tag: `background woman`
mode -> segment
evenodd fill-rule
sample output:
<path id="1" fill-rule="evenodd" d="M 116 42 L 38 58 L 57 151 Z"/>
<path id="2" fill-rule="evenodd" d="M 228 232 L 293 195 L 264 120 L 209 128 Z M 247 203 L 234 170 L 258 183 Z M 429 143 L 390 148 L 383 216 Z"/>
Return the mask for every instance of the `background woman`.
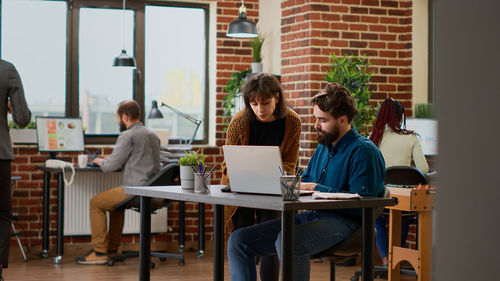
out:
<path id="1" fill-rule="evenodd" d="M 225 145 L 253 145 L 280 146 L 283 169 L 290 174 L 294 174 L 297 161 L 300 143 L 301 123 L 299 116 L 287 106 L 282 87 L 277 79 L 272 75 L 263 73 L 252 76 L 245 84 L 242 91 L 246 108 L 235 114 L 228 127 Z M 226 234 L 229 234 L 232 230 L 260 223 L 280 216 L 280 212 L 276 211 L 226 206 L 224 211 L 225 227 Z M 262 281 L 279 280 L 279 262 L 276 255 L 261 258 L 260 275 Z M 228 184 L 227 169 L 224 161 L 222 168 L 222 184 Z"/>
<path id="2" fill-rule="evenodd" d="M 404 113 L 405 110 L 403 104 L 393 99 L 386 99 L 382 104 L 374 125 L 374 129 L 369 138 L 374 144 L 378 146 L 385 160 L 386 167 L 397 166 L 411 166 L 411 161 L 413 160 L 417 169 L 419 169 L 422 173 L 427 174 L 429 168 L 426 160 L 418 137 L 414 131 L 406 130 L 406 117 Z M 376 244 L 384 266 L 386 266 L 388 261 L 388 241 L 386 227 L 386 218 L 381 216 L 375 221 L 376 233 Z M 405 243 L 409 229 L 409 224 L 407 220 L 403 220 L 402 231 L 402 243 Z"/>

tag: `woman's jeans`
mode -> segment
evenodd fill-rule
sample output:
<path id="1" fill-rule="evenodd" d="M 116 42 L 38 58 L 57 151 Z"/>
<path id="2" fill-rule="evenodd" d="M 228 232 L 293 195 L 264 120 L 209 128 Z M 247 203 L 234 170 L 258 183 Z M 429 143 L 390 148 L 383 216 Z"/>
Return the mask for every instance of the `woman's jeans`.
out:
<path id="1" fill-rule="evenodd" d="M 295 245 L 294 254 L 295 258 L 294 263 L 295 270 L 294 275 L 294 280 L 299 281 L 307 281 L 310 277 L 310 256 L 314 254 L 327 249 L 342 241 L 355 231 L 360 225 L 347 218 L 328 211 L 306 211 L 296 215 L 295 220 Z M 242 228 L 235 231 L 229 237 L 227 250 L 228 254 L 230 270 L 230 276 L 232 281 L 253 281 L 257 280 L 255 256 L 268 256 L 281 252 L 281 219 L 279 218 L 256 225 Z M 280 255 L 277 256 L 281 259 Z"/>
<path id="2" fill-rule="evenodd" d="M 377 218 L 375 222 L 376 236 L 376 245 L 381 258 L 388 257 L 388 236 L 386 228 L 387 220 L 386 216 L 382 215 Z M 405 245 L 409 230 L 409 218 L 402 219 L 401 243 L 401 247 L 404 247 Z"/>

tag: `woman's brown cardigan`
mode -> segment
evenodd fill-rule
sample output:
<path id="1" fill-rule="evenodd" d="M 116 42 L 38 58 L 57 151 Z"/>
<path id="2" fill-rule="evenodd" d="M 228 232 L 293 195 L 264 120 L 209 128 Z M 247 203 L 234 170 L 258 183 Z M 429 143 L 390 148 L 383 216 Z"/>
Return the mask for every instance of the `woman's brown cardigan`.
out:
<path id="1" fill-rule="evenodd" d="M 283 169 L 290 174 L 294 174 L 298 158 L 298 154 L 300 145 L 301 123 L 300 119 L 297 113 L 289 108 L 286 116 L 284 137 L 280 147 Z M 249 145 L 250 124 L 242 119 L 245 108 L 235 114 L 228 127 L 225 145 Z M 237 207 L 233 206 L 225 206 L 224 211 L 224 225 L 226 238 L 231 232 L 233 227 L 232 225 L 231 218 L 236 211 Z M 229 184 L 225 160 L 222 164 L 222 184 L 226 185 Z"/>

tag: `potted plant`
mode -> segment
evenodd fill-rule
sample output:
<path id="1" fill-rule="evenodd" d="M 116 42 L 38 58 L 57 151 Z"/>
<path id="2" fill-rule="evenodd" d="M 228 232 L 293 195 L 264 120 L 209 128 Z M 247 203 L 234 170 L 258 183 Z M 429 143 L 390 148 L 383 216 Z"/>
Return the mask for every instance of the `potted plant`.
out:
<path id="1" fill-rule="evenodd" d="M 178 164 L 180 165 L 180 175 L 181 185 L 182 189 L 194 189 L 194 168 L 199 166 L 201 164 L 203 165 L 205 160 L 207 156 L 201 153 L 194 151 L 186 152 L 185 155 L 179 158 Z"/>
<path id="2" fill-rule="evenodd" d="M 262 72 L 263 67 L 262 64 L 262 56 L 261 52 L 262 46 L 264 43 L 265 38 L 259 33 L 258 36 L 250 40 L 250 45 L 252 49 L 252 55 L 253 59 L 252 66 L 252 72 L 254 73 L 258 73 Z"/>
<path id="3" fill-rule="evenodd" d="M 244 70 L 238 71 L 232 74 L 231 75 L 231 80 L 228 81 L 225 90 L 228 94 L 223 97 L 223 105 L 224 113 L 223 111 L 224 121 L 224 131 L 226 131 L 228 124 L 235 112 L 236 106 L 235 101 L 239 96 L 241 86 L 244 84 L 247 74 L 251 72 L 250 68 Z"/>
<path id="4" fill-rule="evenodd" d="M 331 62 L 325 78 L 328 82 L 335 82 L 342 85 L 347 88 L 353 97 L 359 112 L 354 119 L 352 123 L 361 134 L 366 136 L 369 134 L 371 125 L 375 118 L 375 110 L 374 106 L 368 103 L 371 96 L 371 92 L 369 88 L 369 83 L 373 72 L 367 72 L 367 68 L 370 64 L 365 57 L 349 56 L 338 57 L 334 54 L 330 55 Z"/>
<path id="5" fill-rule="evenodd" d="M 22 128 L 17 125 L 14 121 L 10 120 L 8 123 L 10 130 L 10 134 L 12 143 L 19 144 L 32 144 L 37 142 L 36 135 L 36 124 L 34 121 L 30 121 L 30 122 L 26 127 Z"/>

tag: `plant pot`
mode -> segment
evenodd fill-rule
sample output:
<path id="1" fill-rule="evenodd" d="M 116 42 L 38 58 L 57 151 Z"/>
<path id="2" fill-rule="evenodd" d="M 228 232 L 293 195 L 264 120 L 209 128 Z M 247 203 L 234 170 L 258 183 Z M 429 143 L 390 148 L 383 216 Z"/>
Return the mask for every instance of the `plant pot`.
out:
<path id="1" fill-rule="evenodd" d="M 184 189 L 190 189 L 190 190 L 194 189 L 194 172 L 191 166 L 180 166 L 180 174 L 181 188 Z"/>
<path id="2" fill-rule="evenodd" d="M 37 142 L 36 129 L 10 129 L 10 134 L 12 143 L 17 144 L 36 144 Z"/>
<path id="3" fill-rule="evenodd" d="M 263 66 L 262 62 L 252 62 L 251 66 L 252 70 L 252 73 L 261 73 L 263 70 Z"/>

